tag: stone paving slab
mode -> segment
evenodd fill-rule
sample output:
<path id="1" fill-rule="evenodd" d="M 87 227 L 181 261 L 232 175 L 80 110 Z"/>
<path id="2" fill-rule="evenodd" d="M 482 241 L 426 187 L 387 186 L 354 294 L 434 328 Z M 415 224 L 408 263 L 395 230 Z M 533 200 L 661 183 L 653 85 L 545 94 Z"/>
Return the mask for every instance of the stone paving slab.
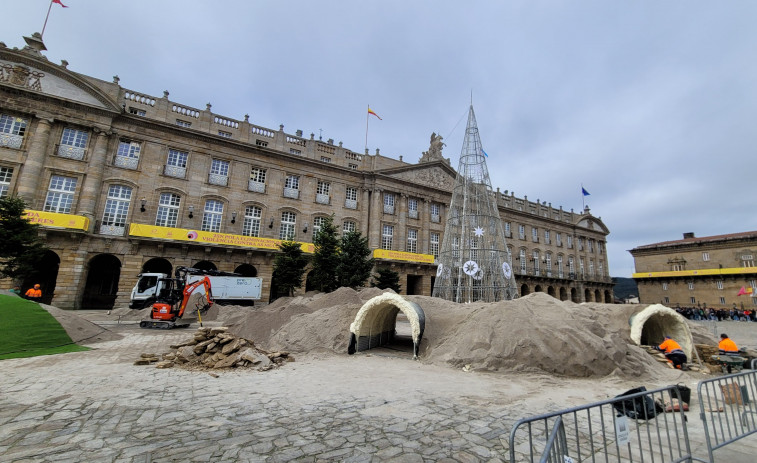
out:
<path id="1" fill-rule="evenodd" d="M 529 413 L 531 391 L 516 388 L 517 379 L 505 376 L 467 373 L 447 368 L 425 365 L 406 359 L 359 356 L 315 355 L 268 372 L 244 371 L 221 372 L 217 378 L 203 372 L 132 365 L 141 352 L 166 352 L 170 345 L 190 338 L 192 331 L 143 330 L 129 324 L 117 327 L 124 339 L 93 345 L 93 351 L 0 361 L 0 462 L 113 462 L 226 461 L 259 462 L 433 462 L 495 462 L 508 461 L 508 434 L 517 419 L 561 407 L 558 403 L 541 403 L 539 409 Z M 751 436 L 718 452 L 723 461 L 738 463 L 757 454 L 757 440 Z M 696 432 L 697 417 L 689 414 L 691 440 L 699 439 L 695 454 L 707 456 L 702 435 Z"/>

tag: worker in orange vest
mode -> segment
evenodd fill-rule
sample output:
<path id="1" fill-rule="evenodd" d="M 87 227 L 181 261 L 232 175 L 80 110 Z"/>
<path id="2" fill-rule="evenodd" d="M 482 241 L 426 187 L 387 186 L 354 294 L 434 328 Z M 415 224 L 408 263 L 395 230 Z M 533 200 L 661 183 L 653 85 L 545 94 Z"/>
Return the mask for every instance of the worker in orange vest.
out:
<path id="1" fill-rule="evenodd" d="M 40 288 L 40 284 L 35 284 L 33 287 L 28 289 L 25 294 L 25 297 L 30 300 L 38 302 L 40 301 L 42 296 L 42 292 Z"/>
<path id="2" fill-rule="evenodd" d="M 722 355 L 739 356 L 739 350 L 735 342 L 730 339 L 727 334 L 723 333 L 720 335 L 721 339 L 719 343 L 719 353 Z"/>
<path id="3" fill-rule="evenodd" d="M 684 352 L 679 344 L 669 336 L 666 335 L 662 344 L 657 347 L 658 350 L 662 351 L 668 360 L 673 364 L 676 369 L 684 369 L 687 358 Z"/>

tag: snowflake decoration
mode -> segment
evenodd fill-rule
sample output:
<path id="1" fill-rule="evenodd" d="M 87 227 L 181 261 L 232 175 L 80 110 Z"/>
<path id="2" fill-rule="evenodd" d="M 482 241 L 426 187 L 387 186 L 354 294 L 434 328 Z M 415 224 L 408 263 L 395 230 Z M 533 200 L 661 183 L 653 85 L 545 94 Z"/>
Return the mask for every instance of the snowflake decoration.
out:
<path id="1" fill-rule="evenodd" d="M 479 271 L 479 267 L 477 263 L 475 261 L 469 260 L 463 264 L 463 270 L 466 274 L 471 276 L 477 272 Z"/>
<path id="2" fill-rule="evenodd" d="M 484 233 L 484 229 L 481 227 L 477 227 L 474 229 L 474 233 L 476 237 L 480 237 L 483 236 Z"/>

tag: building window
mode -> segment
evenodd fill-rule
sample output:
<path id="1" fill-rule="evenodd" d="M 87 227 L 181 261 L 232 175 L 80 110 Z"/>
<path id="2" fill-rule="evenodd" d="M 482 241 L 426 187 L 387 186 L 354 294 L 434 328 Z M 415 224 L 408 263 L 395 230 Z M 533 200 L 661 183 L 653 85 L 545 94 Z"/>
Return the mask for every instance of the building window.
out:
<path id="1" fill-rule="evenodd" d="M 573 247 L 573 240 L 571 235 L 568 235 L 567 238 L 566 244 L 568 249 L 572 249 Z"/>
<path id="2" fill-rule="evenodd" d="M 344 221 L 343 224 L 343 234 L 344 234 L 357 231 L 356 230 L 356 223 L 353 221 Z"/>
<path id="3" fill-rule="evenodd" d="M 0 147 L 16 148 L 15 149 L 21 148 L 27 124 L 25 119 L 4 114 L 0 114 Z"/>
<path id="4" fill-rule="evenodd" d="M 418 217 L 418 200 L 414 198 L 409 198 L 408 201 L 408 217 L 413 219 L 417 219 Z"/>
<path id="5" fill-rule="evenodd" d="M 73 201 L 75 189 L 77 184 L 77 178 L 54 175 L 51 178 L 48 191 L 43 210 L 47 212 L 70 213 Z"/>
<path id="6" fill-rule="evenodd" d="M 544 236 L 545 244 L 550 244 L 550 231 L 548 230 L 544 230 Z"/>
<path id="7" fill-rule="evenodd" d="M 225 186 L 228 184 L 229 166 L 230 165 L 229 161 L 222 160 L 216 159 L 212 159 L 211 164 L 210 172 L 208 180 L 210 184 Z"/>
<path id="8" fill-rule="evenodd" d="M 248 184 L 248 189 L 254 192 L 265 193 L 265 186 L 266 176 L 267 170 L 262 168 L 252 167 Z"/>
<path id="9" fill-rule="evenodd" d="M 558 255 L 557 260 L 558 274 L 558 278 L 563 278 L 564 276 L 563 263 L 563 257 L 562 255 Z"/>
<path id="10" fill-rule="evenodd" d="M 604 267 L 602 262 L 601 261 L 598 265 L 599 276 L 603 277 L 605 276 L 604 271 Z"/>
<path id="11" fill-rule="evenodd" d="M 186 128 L 190 128 L 191 126 L 191 122 L 178 119 L 176 119 L 176 125 L 182 127 Z"/>
<path id="12" fill-rule="evenodd" d="M 188 152 L 181 151 L 173 149 L 169 149 L 164 175 L 180 178 L 184 178 L 186 175 Z"/>
<path id="13" fill-rule="evenodd" d="M 286 211 L 282 212 L 279 239 L 286 240 L 291 240 L 295 237 L 296 217 L 296 213 Z"/>
<path id="14" fill-rule="evenodd" d="M 583 239 L 580 237 L 578 237 L 577 240 L 578 249 L 579 251 L 583 251 L 584 248 L 583 243 Z"/>
<path id="15" fill-rule="evenodd" d="M 588 252 L 592 253 L 594 248 L 594 244 L 593 246 L 594 241 L 591 239 L 587 239 L 587 242 Z"/>
<path id="16" fill-rule="evenodd" d="M 388 250 L 392 250 L 393 232 L 393 226 L 389 225 L 383 225 L 382 230 L 382 249 Z"/>
<path id="17" fill-rule="evenodd" d="M 295 175 L 289 175 L 286 177 L 283 195 L 288 198 L 297 199 L 299 198 L 299 176 Z"/>
<path id="18" fill-rule="evenodd" d="M 682 271 L 684 268 L 683 264 L 679 263 L 675 263 L 671 265 L 671 270 L 674 271 Z"/>
<path id="19" fill-rule="evenodd" d="M 353 209 L 357 209 L 357 195 L 358 193 L 357 188 L 351 187 L 346 187 L 345 202 L 345 208 Z"/>
<path id="20" fill-rule="evenodd" d="M 349 168 L 353 170 L 356 170 L 360 167 L 356 164 L 349 163 L 348 166 Z"/>
<path id="21" fill-rule="evenodd" d="M 115 160 L 115 166 L 131 169 L 137 169 L 141 147 L 139 143 L 126 140 L 120 140 Z"/>
<path id="22" fill-rule="evenodd" d="M 742 266 L 745 267 L 754 267 L 753 255 L 743 255 L 741 256 L 742 262 Z"/>
<path id="23" fill-rule="evenodd" d="M 129 113 L 135 115 L 143 117 L 146 116 L 146 111 L 137 108 L 131 107 L 129 107 Z"/>
<path id="24" fill-rule="evenodd" d="M 430 208 L 431 222 L 439 223 L 440 222 L 441 210 L 441 205 L 437 203 L 431 203 Z"/>
<path id="25" fill-rule="evenodd" d="M 688 289 L 690 290 L 694 290 L 694 283 L 692 282 L 688 282 Z"/>
<path id="26" fill-rule="evenodd" d="M 245 236 L 258 237 L 260 233 L 260 225 L 262 217 L 262 209 L 257 206 L 247 206 L 245 209 L 244 221 L 243 225 L 242 234 Z"/>
<path id="27" fill-rule="evenodd" d="M 594 276 L 594 264 L 593 260 L 590 259 L 589 262 L 589 276 L 592 277 Z"/>
<path id="28" fill-rule="evenodd" d="M 557 232 L 555 236 L 556 242 L 556 246 L 560 247 L 562 244 L 561 233 Z"/>
<path id="29" fill-rule="evenodd" d="M 327 163 L 331 163 L 331 158 L 323 156 L 322 155 L 320 161 Z"/>
<path id="30" fill-rule="evenodd" d="M 205 204 L 201 228 L 202 231 L 216 232 L 220 232 L 224 206 L 223 202 L 216 200 L 207 200 Z"/>
<path id="31" fill-rule="evenodd" d="M 71 128 L 64 128 L 57 154 L 62 157 L 73 159 L 82 160 L 84 156 L 89 134 L 87 132 Z"/>
<path id="32" fill-rule="evenodd" d="M 749 283 L 749 285 L 753 288 L 757 288 L 757 280 L 750 280 Z M 757 292 L 755 293 L 756 295 L 757 293 Z"/>
<path id="33" fill-rule="evenodd" d="M 532 241 L 534 242 L 538 242 L 538 228 L 534 227 L 532 227 Z"/>
<path id="34" fill-rule="evenodd" d="M 539 251 L 536 250 L 532 252 L 532 258 L 534 263 L 533 267 L 534 271 L 534 275 L 539 275 L 540 271 L 540 255 Z"/>
<path id="35" fill-rule="evenodd" d="M 757 297 L 752 297 L 752 299 L 753 305 L 757 305 Z"/>
<path id="36" fill-rule="evenodd" d="M 430 252 L 434 257 L 434 258 L 438 258 L 439 256 L 439 241 L 440 237 L 439 233 L 431 233 L 430 236 L 430 244 L 429 248 Z"/>
<path id="37" fill-rule="evenodd" d="M 720 297 L 720 304 L 726 304 L 726 298 L 724 297 Z"/>
<path id="38" fill-rule="evenodd" d="M 670 300 L 669 297 L 665 296 L 663 299 L 664 304 L 670 304 Z"/>
<path id="39" fill-rule="evenodd" d="M 302 155 L 302 151 L 297 149 L 291 148 L 289 150 L 290 154 L 300 156 Z M 264 145 L 267 146 L 267 143 Z M 260 142 L 260 141 L 258 139 L 258 142 Z M 261 142 L 263 143 L 265 142 Z"/>
<path id="40" fill-rule="evenodd" d="M 519 255 L 520 267 L 520 273 L 525 275 L 526 271 L 526 253 L 525 249 L 520 249 Z"/>
<path id="41" fill-rule="evenodd" d="M 177 227 L 178 215 L 180 203 L 180 196 L 172 193 L 161 193 L 160 195 L 155 224 L 156 226 L 171 227 Z"/>
<path id="42" fill-rule="evenodd" d="M 417 253 L 417 245 L 418 231 L 415 229 L 408 229 L 407 242 L 407 246 L 406 251 L 412 253 Z"/>
<path id="43" fill-rule="evenodd" d="M 510 238 L 511 236 L 511 223 L 509 222 L 505 222 L 505 234 L 506 238 Z"/>
<path id="44" fill-rule="evenodd" d="M 123 235 L 125 228 L 130 202 L 132 191 L 131 187 L 120 185 L 111 185 L 109 188 L 103 214 L 101 230 L 101 234 Z"/>
<path id="45" fill-rule="evenodd" d="M 724 286 L 723 281 L 721 280 L 716 281 L 717 289 L 722 290 Z"/>
<path id="46" fill-rule="evenodd" d="M 519 225 L 518 227 L 519 235 L 519 239 L 523 240 L 524 238 L 525 240 L 525 226 L 523 225 Z"/>
<path id="47" fill-rule="evenodd" d="M 390 193 L 384 193 L 384 199 L 383 197 L 384 207 L 384 213 L 389 214 L 394 214 L 394 210 L 395 198 L 394 194 Z"/>
<path id="48" fill-rule="evenodd" d="M 314 238 L 319 231 L 320 231 L 323 226 L 326 219 L 325 217 L 315 217 L 313 220 L 312 234 Z"/>
<path id="49" fill-rule="evenodd" d="M 583 257 L 579 257 L 579 271 L 582 278 L 583 278 L 585 272 L 584 261 Z"/>
<path id="50" fill-rule="evenodd" d="M 7 167 L 0 167 L 0 197 L 7 196 L 10 186 L 10 182 L 12 178 L 13 168 Z"/>
<path id="51" fill-rule="evenodd" d="M 709 253 L 707 252 L 703 252 L 702 255 L 702 260 L 705 261 L 709 261 L 710 259 Z"/>
<path id="52" fill-rule="evenodd" d="M 691 304 L 695 304 L 696 302 L 696 298 L 694 297 L 690 297 L 690 302 Z"/>
<path id="53" fill-rule="evenodd" d="M 569 271 L 569 275 L 571 278 L 575 278 L 575 262 L 573 257 L 569 255 L 568 261 Z"/>
<path id="54" fill-rule="evenodd" d="M 452 247 L 451 245 L 453 259 L 454 258 L 459 259 L 460 257 L 460 237 L 458 236 L 453 236 L 452 239 Z"/>
<path id="55" fill-rule="evenodd" d="M 320 204 L 330 204 L 330 183 L 323 181 L 317 181 L 316 198 L 316 202 Z"/>
<path id="56" fill-rule="evenodd" d="M 218 133 L 218 135 L 224 138 L 232 138 L 232 133 L 219 130 Z"/>
<path id="57" fill-rule="evenodd" d="M 662 285 L 662 289 L 663 291 L 667 291 L 668 289 L 668 284 L 667 282 L 663 282 Z"/>

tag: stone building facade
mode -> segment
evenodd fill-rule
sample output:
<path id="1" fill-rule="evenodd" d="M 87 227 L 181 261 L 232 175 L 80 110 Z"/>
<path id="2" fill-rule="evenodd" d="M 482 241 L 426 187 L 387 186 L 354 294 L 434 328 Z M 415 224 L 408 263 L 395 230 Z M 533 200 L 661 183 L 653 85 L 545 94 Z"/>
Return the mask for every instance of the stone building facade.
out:
<path id="1" fill-rule="evenodd" d="M 757 267 L 754 260 L 757 255 L 757 231 L 746 232 L 697 238 L 693 233 L 685 233 L 682 239 L 639 246 L 630 251 L 634 259 L 636 272 L 633 277 L 638 286 L 640 303 L 659 303 L 674 307 L 703 307 L 722 308 L 741 307 L 753 310 L 757 307 Z M 743 287 L 745 294 L 739 295 Z"/>
<path id="2" fill-rule="evenodd" d="M 445 215 L 456 173 L 434 144 L 415 163 L 352 150 L 330 141 L 274 129 L 212 113 L 210 103 L 202 110 L 171 101 L 167 91 L 159 98 L 123 88 L 115 76 L 112 83 L 70 71 L 65 61 L 57 65 L 46 60 L 39 34 L 34 34 L 22 50 L 0 43 L 0 195 L 17 194 L 29 203 L 29 219 L 42 225 L 41 231 L 50 250 L 35 280 L 42 282 L 46 300 L 62 308 L 105 308 L 125 306 L 138 274 L 147 271 L 171 273 L 178 265 L 229 271 L 263 278 L 263 304 L 276 292 L 271 270 L 280 238 L 290 236 L 312 253 L 312 237 L 325 217 L 332 216 L 342 230 L 360 230 L 368 239 L 378 265 L 389 266 L 401 275 L 402 294 L 431 295 L 436 269 L 434 262 L 444 233 Z M 612 289 L 605 246 L 609 229 L 587 209 L 578 213 L 496 190 L 498 206 L 507 227 L 508 243 L 521 295 L 540 290 L 564 300 L 612 302 Z"/>

